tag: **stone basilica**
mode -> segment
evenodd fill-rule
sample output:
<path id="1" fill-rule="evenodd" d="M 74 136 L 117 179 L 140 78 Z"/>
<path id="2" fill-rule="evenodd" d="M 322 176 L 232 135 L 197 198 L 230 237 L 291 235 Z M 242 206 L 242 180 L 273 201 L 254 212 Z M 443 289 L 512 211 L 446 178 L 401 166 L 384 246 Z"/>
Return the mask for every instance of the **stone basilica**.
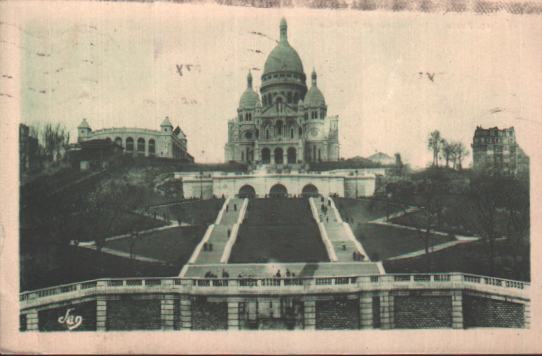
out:
<path id="1" fill-rule="evenodd" d="M 311 75 L 311 87 L 307 90 L 306 77 L 302 62 L 297 52 L 288 42 L 286 21 L 282 19 L 280 25 L 280 41 L 267 58 L 261 78 L 260 95 L 253 88 L 253 78 L 249 71 L 247 78 L 247 88 L 241 96 L 236 118 L 228 121 L 228 142 L 225 146 L 225 160 L 261 164 L 300 164 L 308 162 L 335 161 L 339 160 L 338 117 L 329 117 L 324 96 L 317 85 L 317 75 L 314 69 Z"/>

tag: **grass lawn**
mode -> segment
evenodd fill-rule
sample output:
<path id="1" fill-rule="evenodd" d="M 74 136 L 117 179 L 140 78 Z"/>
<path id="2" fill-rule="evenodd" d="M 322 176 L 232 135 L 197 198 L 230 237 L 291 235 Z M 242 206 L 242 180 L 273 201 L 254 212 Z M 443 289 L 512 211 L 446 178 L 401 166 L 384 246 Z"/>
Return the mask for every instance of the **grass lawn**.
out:
<path id="1" fill-rule="evenodd" d="M 436 227 L 440 231 L 469 236 L 481 234 L 480 227 L 475 222 L 475 217 L 469 215 L 468 211 L 462 210 L 462 206 L 455 206 L 444 209 L 441 219 L 440 226 Z M 397 224 L 416 227 L 421 226 L 423 227 L 426 223 L 426 219 L 422 211 L 417 211 L 390 220 L 390 222 Z M 507 223 L 508 219 L 504 212 L 497 211 L 497 216 L 495 226 L 496 232 L 503 235 L 506 233 Z"/>
<path id="2" fill-rule="evenodd" d="M 521 257 L 518 264 L 514 270 L 513 260 L 509 253 L 509 246 L 506 241 L 496 241 L 496 248 L 495 270 L 491 273 L 486 252 L 487 248 L 482 240 L 476 242 L 461 244 L 432 254 L 430 271 L 427 270 L 427 263 L 426 256 L 422 256 L 399 260 L 385 261 L 384 266 L 387 273 L 448 272 L 460 272 L 476 274 L 527 281 L 530 281 L 530 252 L 528 246 L 522 247 Z"/>
<path id="3" fill-rule="evenodd" d="M 20 279 L 21 291 L 31 290 L 49 287 L 57 285 L 101 278 L 142 277 L 166 277 L 177 276 L 180 269 L 176 266 L 136 261 L 131 261 L 126 258 L 105 254 L 99 255 L 95 250 L 66 246 L 57 251 L 52 258 L 55 262 L 51 263 L 35 258 L 21 262 Z"/>
<path id="4" fill-rule="evenodd" d="M 351 226 L 354 234 L 361 243 L 371 259 L 377 261 L 424 249 L 424 239 L 420 237 L 419 232 L 413 230 L 403 229 L 397 227 L 374 224 L 356 224 Z M 451 241 L 454 239 L 447 236 L 434 235 L 429 238 L 430 246 Z"/>
<path id="5" fill-rule="evenodd" d="M 156 213 L 163 216 L 165 215 L 171 218 L 176 219 L 179 221 L 195 225 L 210 224 L 214 222 L 224 202 L 224 199 L 210 199 L 206 200 L 187 200 L 177 204 L 149 209 L 150 214 Z"/>
<path id="6" fill-rule="evenodd" d="M 367 199 L 334 198 L 335 204 L 341 215 L 342 219 L 349 222 L 353 219 L 353 223 L 363 223 L 380 218 L 385 217 L 387 209 L 390 214 L 401 211 L 402 211 L 402 207 L 391 203 L 387 204 L 386 202 L 377 200 L 373 201 Z"/>
<path id="7" fill-rule="evenodd" d="M 241 225 L 238 238 L 232 250 L 229 263 L 256 263 L 279 262 L 316 262 L 329 261 L 325 247 L 322 243 L 317 226 L 246 226 Z"/>
<path id="8" fill-rule="evenodd" d="M 320 234 L 311 212 L 307 199 L 292 198 L 286 199 L 278 199 L 269 198 L 265 199 L 255 199 L 250 201 L 244 223 L 241 225 L 237 240 L 233 248 L 230 258 L 230 263 L 295 262 L 312 262 L 329 261 L 325 247 L 321 239 Z"/>
<path id="9" fill-rule="evenodd" d="M 139 236 L 134 244 L 134 254 L 161 260 L 176 265 L 179 269 L 187 262 L 195 248 L 205 233 L 206 226 L 200 225 L 201 226 L 178 227 Z M 124 238 L 107 242 L 105 247 L 129 253 L 131 242 L 131 238 Z"/>

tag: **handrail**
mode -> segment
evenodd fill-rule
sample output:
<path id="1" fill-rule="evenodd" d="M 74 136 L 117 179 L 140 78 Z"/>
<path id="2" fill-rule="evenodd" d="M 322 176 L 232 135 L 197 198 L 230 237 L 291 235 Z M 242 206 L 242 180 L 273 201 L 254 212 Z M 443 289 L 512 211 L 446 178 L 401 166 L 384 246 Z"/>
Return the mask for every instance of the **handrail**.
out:
<path id="1" fill-rule="evenodd" d="M 177 288 L 181 286 L 206 287 L 237 287 L 241 288 L 250 287 L 276 287 L 315 286 L 319 287 L 328 286 L 354 285 L 360 287 L 364 285 L 380 286 L 384 288 L 390 288 L 411 284 L 415 287 L 421 284 L 423 287 L 440 286 L 444 283 L 453 283 L 455 288 L 466 288 L 471 285 L 484 285 L 501 290 L 507 290 L 524 291 L 530 287 L 530 283 L 526 282 L 479 275 L 452 272 L 448 273 L 386 274 L 306 277 L 255 277 L 251 276 L 228 278 L 215 278 L 193 277 L 189 278 L 169 277 L 110 278 L 96 279 L 35 290 L 20 293 L 20 301 L 26 301 L 75 292 L 93 290 L 97 291 L 112 288 L 149 288 L 162 287 Z"/>

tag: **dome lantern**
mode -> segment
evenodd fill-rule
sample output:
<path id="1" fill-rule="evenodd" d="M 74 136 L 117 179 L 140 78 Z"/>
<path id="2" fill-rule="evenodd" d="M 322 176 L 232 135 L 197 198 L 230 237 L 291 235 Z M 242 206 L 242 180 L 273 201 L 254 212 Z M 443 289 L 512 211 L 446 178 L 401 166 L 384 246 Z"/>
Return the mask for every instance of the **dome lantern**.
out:
<path id="1" fill-rule="evenodd" d="M 282 18 L 280 24 L 280 42 L 287 42 L 287 23 L 285 19 L 286 18 Z"/>
<path id="2" fill-rule="evenodd" d="M 247 76 L 247 87 L 248 89 L 252 89 L 252 77 L 250 69 Z"/>
<path id="3" fill-rule="evenodd" d="M 317 75 L 315 70 L 314 67 L 311 75 L 311 82 L 312 86 L 317 86 Z"/>

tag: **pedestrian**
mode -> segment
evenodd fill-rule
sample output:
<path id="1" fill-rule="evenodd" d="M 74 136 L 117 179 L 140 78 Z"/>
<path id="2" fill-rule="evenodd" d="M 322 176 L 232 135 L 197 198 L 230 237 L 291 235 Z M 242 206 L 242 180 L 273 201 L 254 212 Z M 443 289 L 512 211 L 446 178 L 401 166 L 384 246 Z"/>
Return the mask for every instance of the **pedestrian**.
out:
<path id="1" fill-rule="evenodd" d="M 280 269 L 279 269 L 276 274 L 276 277 L 279 278 L 281 277 Z"/>
<path id="2" fill-rule="evenodd" d="M 204 251 L 207 251 L 208 249 L 208 244 L 206 243 L 204 243 L 203 246 Z"/>
<path id="3" fill-rule="evenodd" d="M 228 212 L 229 206 L 230 205 L 226 205 L 226 212 Z"/>
<path id="4" fill-rule="evenodd" d="M 356 252 L 353 252 L 352 255 L 354 262 L 356 259 Z"/>
<path id="5" fill-rule="evenodd" d="M 286 272 L 286 277 L 290 277 L 291 275 L 291 273 L 288 268 Z"/>
<path id="6" fill-rule="evenodd" d="M 237 207 L 235 203 L 234 206 L 234 211 L 237 211 Z"/>
<path id="7" fill-rule="evenodd" d="M 227 231 L 227 237 L 230 237 L 230 234 L 231 232 L 229 228 Z"/>

